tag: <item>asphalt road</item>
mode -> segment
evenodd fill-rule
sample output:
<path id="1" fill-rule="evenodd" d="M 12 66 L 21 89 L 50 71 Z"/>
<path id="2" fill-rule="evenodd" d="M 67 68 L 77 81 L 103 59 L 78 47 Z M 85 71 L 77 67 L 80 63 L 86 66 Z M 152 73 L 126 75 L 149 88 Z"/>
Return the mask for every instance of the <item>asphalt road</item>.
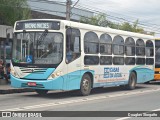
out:
<path id="1" fill-rule="evenodd" d="M 24 93 L 6 94 L 1 94 L 0 97 L 0 111 L 156 111 L 160 111 L 160 84 L 138 84 L 135 90 L 126 90 L 122 88 L 124 87 L 101 88 L 96 89 L 92 90 L 91 95 L 87 96 L 78 96 L 76 92 L 65 92 L 53 91 L 49 92 L 46 96 L 39 96 L 37 93 L 33 92 Z M 109 120 L 115 119 L 119 120 L 132 119 L 136 119 L 134 118 L 120 116 L 120 117 L 113 118 L 114 116 Z M 74 113 L 78 115 L 76 116 L 81 116 L 81 114 L 79 113 Z M 87 114 L 91 114 L 94 116 L 92 112 L 90 113 L 85 113 Z M 57 119 L 64 119 L 59 117 L 58 117 Z M 159 119 L 155 117 L 154 119 Z M 82 118 L 78 118 L 76 119 L 80 119 Z M 149 120 L 149 118 L 145 118 L 147 119 Z M 95 118 L 91 119 L 94 120 Z M 63 112 L 62 113 L 59 114 L 63 114 Z M 96 112 L 95 115 L 96 117 Z M 71 120 L 73 119 L 68 119 Z"/>

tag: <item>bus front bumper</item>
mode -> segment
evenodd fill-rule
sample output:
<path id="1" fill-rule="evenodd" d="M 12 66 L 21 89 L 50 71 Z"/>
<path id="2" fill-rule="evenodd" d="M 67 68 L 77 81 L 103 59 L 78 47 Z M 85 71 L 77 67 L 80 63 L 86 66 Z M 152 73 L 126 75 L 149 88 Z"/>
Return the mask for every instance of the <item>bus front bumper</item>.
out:
<path id="1" fill-rule="evenodd" d="M 17 88 L 28 88 L 37 89 L 52 90 L 63 90 L 63 77 L 59 77 L 55 79 L 51 80 L 30 80 L 20 79 L 15 77 L 11 75 L 11 86 Z"/>

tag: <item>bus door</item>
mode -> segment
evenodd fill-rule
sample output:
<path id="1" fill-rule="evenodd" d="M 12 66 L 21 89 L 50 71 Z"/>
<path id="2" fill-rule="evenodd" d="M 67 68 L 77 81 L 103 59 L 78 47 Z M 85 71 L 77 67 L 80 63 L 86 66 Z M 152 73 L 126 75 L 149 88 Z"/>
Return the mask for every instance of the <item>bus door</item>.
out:
<path id="1" fill-rule="evenodd" d="M 65 81 L 67 85 L 67 89 L 75 89 L 79 88 L 79 83 L 81 76 L 80 78 L 81 72 L 80 74 L 81 66 L 81 59 L 80 55 L 81 57 L 80 40 L 80 33 L 79 29 L 69 28 L 68 28 L 66 32 L 66 56 L 67 72 L 67 81 Z"/>

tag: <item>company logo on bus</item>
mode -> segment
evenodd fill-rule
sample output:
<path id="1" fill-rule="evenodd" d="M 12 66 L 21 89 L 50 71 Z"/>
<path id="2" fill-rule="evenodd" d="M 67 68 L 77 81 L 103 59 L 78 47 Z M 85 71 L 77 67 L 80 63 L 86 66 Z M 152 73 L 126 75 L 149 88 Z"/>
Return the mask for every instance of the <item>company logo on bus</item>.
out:
<path id="1" fill-rule="evenodd" d="M 120 72 L 119 67 L 106 67 L 108 68 L 104 68 L 104 78 L 113 78 L 122 77 L 122 73 Z"/>

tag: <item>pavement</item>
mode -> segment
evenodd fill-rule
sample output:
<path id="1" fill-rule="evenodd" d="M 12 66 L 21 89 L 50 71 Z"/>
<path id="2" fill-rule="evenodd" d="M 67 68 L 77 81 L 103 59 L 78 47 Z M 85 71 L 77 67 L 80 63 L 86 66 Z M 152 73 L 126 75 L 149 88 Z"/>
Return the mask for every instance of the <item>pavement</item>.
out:
<path id="1" fill-rule="evenodd" d="M 34 90 L 33 89 L 23 88 L 15 88 L 11 87 L 10 83 L 9 83 L 2 79 L 0 79 L 0 94 L 9 94 L 16 93 L 29 92 L 34 92 Z"/>

